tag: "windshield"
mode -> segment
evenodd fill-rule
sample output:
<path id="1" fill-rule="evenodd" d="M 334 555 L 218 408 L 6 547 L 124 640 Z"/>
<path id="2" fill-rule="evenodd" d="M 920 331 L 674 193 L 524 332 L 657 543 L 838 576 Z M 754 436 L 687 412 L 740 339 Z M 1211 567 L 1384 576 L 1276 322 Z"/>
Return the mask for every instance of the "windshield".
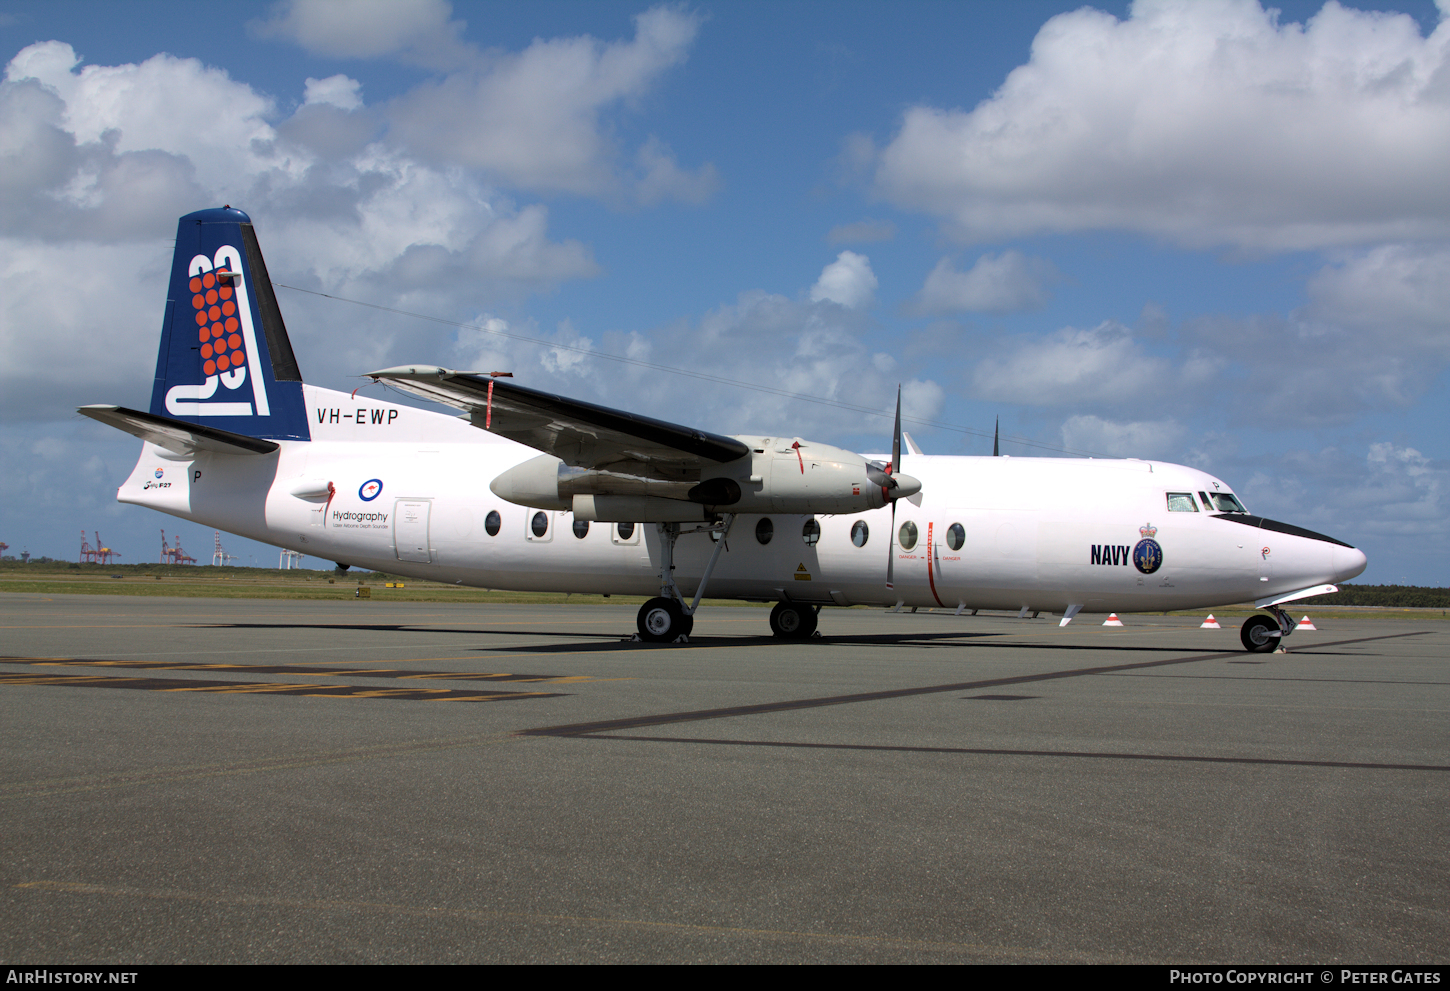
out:
<path id="1" fill-rule="evenodd" d="M 1211 493 L 1211 498 L 1215 509 L 1221 512 L 1246 514 L 1247 511 L 1234 495 L 1224 492 Z"/>

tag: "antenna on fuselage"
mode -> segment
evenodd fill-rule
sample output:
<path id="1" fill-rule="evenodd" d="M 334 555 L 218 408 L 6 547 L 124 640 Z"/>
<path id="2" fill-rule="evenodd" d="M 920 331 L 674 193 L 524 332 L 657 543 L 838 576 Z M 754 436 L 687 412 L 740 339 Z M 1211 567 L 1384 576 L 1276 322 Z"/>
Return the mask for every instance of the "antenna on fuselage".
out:
<path id="1" fill-rule="evenodd" d="M 1000 418 L 998 415 L 994 429 L 993 457 L 1000 456 L 999 441 Z"/>

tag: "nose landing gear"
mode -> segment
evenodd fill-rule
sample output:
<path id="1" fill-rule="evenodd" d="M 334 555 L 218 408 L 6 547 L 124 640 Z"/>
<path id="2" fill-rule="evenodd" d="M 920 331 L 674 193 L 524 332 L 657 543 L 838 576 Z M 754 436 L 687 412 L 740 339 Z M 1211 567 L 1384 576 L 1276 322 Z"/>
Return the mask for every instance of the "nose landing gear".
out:
<path id="1" fill-rule="evenodd" d="M 1276 606 L 1268 606 L 1274 616 L 1255 615 L 1246 620 L 1241 629 L 1241 641 L 1248 652 L 1261 652 L 1288 651 L 1283 645 L 1283 638 L 1288 637 L 1295 627 L 1292 620 L 1284 610 Z"/>

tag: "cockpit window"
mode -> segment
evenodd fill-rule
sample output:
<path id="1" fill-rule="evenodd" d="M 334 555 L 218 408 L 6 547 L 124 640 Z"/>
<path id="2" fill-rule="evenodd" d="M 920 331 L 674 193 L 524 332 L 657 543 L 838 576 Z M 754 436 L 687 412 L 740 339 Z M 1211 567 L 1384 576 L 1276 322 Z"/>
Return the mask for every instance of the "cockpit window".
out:
<path id="1" fill-rule="evenodd" d="M 1247 511 L 1234 495 L 1224 492 L 1217 492 L 1210 495 L 1214 507 L 1218 512 L 1247 514 Z"/>
<path id="2" fill-rule="evenodd" d="M 1167 509 L 1171 512 L 1198 512 L 1192 493 L 1182 493 L 1168 492 L 1167 497 Z"/>

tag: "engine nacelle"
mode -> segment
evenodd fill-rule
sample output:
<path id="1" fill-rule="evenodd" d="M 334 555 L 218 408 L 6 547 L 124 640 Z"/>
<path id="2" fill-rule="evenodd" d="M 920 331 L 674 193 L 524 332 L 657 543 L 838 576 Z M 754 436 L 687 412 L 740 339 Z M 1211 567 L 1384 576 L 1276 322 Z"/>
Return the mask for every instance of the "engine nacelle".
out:
<path id="1" fill-rule="evenodd" d="M 811 515 L 816 513 L 849 515 L 874 509 L 920 492 L 920 482 L 907 475 L 887 475 L 882 467 L 842 448 L 795 439 L 739 437 L 752 448 L 751 456 L 702 471 L 699 481 L 666 479 L 573 467 L 550 454 L 531 459 L 498 476 L 489 486 L 498 497 L 525 507 L 573 511 L 580 519 L 607 521 L 662 522 L 696 520 L 722 513 Z"/>

